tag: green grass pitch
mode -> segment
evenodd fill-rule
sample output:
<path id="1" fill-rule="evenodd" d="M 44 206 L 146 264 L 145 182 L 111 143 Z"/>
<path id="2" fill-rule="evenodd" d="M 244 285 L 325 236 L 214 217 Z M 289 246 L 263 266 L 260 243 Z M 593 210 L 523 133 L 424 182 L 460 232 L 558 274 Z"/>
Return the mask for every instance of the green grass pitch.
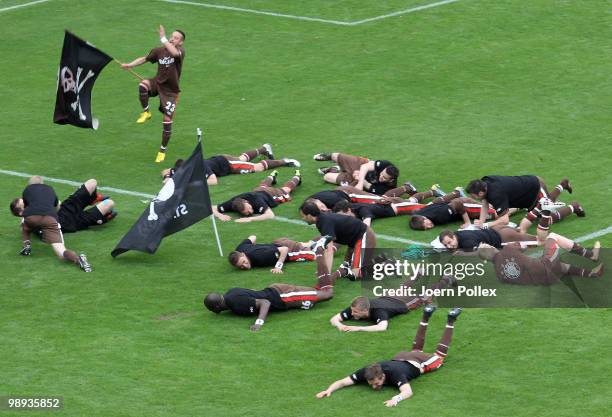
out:
<path id="1" fill-rule="evenodd" d="M 269 141 L 277 154 L 302 160 L 304 181 L 294 201 L 275 210 L 278 216 L 295 219 L 301 198 L 326 187 L 318 176 L 312 154 L 323 151 L 341 151 L 394 160 L 401 169 L 401 176 L 422 188 L 436 182 L 449 189 L 482 175 L 536 173 L 552 184 L 568 175 L 576 188 L 571 198 L 581 201 L 588 212 L 585 220 L 573 217 L 553 229 L 574 239 L 609 227 L 610 194 L 612 190 L 610 126 L 612 16 L 608 2 L 559 0 L 505 1 L 463 0 L 430 9 L 351 26 L 160 2 L 54 0 L 0 13 L 4 36 L 0 141 L 0 169 L 79 181 L 94 177 L 103 185 L 153 194 L 160 188 L 159 166 L 153 162 L 161 133 L 160 114 L 143 126 L 134 124 L 139 111 L 136 80 L 111 62 L 98 79 L 93 96 L 93 110 L 102 122 L 97 132 L 52 124 L 57 68 L 65 27 L 121 61 L 131 60 L 157 45 L 157 24 L 187 32 L 181 94 L 168 160 L 189 155 L 195 143 L 195 127 L 205 129 L 204 155 L 239 152 Z M 310 311 L 273 314 L 259 333 L 249 333 L 250 319 L 204 312 L 200 303 L 205 292 L 238 286 L 260 288 L 279 280 L 308 286 L 314 279 L 313 264 L 289 265 L 281 278 L 264 270 L 239 273 L 218 255 L 209 219 L 165 240 L 155 256 L 132 252 L 112 260 L 110 251 L 147 205 L 141 198 L 113 193 L 121 216 L 106 226 L 66 237 L 68 246 L 87 253 L 95 271 L 89 275 L 53 259 L 51 249 L 35 241 L 31 258 L 19 257 L 20 240 L 17 220 L 5 210 L 0 217 L 0 251 L 3 271 L 0 281 L 0 395 L 63 395 L 63 416 L 350 416 L 409 415 L 454 416 L 609 416 L 611 408 L 610 309 L 467 309 L 460 318 L 445 367 L 413 382 L 414 397 L 387 411 L 383 404 L 395 391 L 352 387 L 320 401 L 313 396 L 332 382 L 365 365 L 409 347 L 419 319 L 417 312 L 392 320 L 388 332 L 340 334 L 327 321 L 361 291 L 356 283 L 338 282 L 334 299 Z M 328 1 L 219 0 L 225 5 L 291 15 L 352 22 L 425 4 L 428 0 Z M 218 225 L 226 253 L 250 233 L 262 242 L 284 235 L 307 240 L 315 231 L 304 225 L 272 222 Z M 380 234 L 428 242 L 440 231 L 410 232 L 405 217 L 375 222 L 374 229 Z M 261 174 L 226 177 L 211 192 L 215 202 L 256 186 Z M 0 200 L 6 204 L 23 190 L 25 179 L 0 173 Z M 433 317 L 427 347 L 432 349 L 442 331 L 444 311 Z M 74 187 L 53 183 L 61 199 Z M 0 1 L 1 10 L 27 0 Z M 156 68 L 150 65 L 136 69 L 149 77 Z M 403 247 L 403 243 L 381 240 L 379 246 Z M 605 248 L 612 244 L 612 235 L 600 237 Z M 292 173 L 282 168 L 280 180 Z"/>

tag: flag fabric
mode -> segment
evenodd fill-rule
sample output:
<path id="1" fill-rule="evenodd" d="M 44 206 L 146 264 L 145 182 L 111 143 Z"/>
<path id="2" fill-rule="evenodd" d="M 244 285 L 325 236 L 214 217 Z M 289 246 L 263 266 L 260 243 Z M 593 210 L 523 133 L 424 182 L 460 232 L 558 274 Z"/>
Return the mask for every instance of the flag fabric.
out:
<path id="1" fill-rule="evenodd" d="M 186 228 L 211 215 L 212 208 L 205 174 L 201 143 L 199 142 L 190 158 L 179 167 L 172 178 L 168 179 L 156 197 L 150 202 L 148 207 L 138 220 L 110 254 L 115 257 L 129 250 L 136 250 L 149 253 L 155 253 L 163 238 Z"/>
<path id="2" fill-rule="evenodd" d="M 80 127 L 98 129 L 98 120 L 92 117 L 91 108 L 91 94 L 96 79 L 102 70 L 113 58 L 66 30 L 59 68 L 55 109 L 53 121 L 58 124 L 69 124 Z"/>

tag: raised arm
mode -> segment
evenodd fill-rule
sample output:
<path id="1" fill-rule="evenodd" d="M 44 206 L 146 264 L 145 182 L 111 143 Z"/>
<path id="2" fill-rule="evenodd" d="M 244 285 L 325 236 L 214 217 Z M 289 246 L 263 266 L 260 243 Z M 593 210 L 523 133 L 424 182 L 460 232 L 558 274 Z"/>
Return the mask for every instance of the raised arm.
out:
<path id="1" fill-rule="evenodd" d="M 175 57 L 179 56 L 182 53 L 171 43 L 170 43 L 166 37 L 165 29 L 161 24 L 159 27 L 159 31 L 160 41 L 172 56 Z"/>
<path id="2" fill-rule="evenodd" d="M 331 396 L 332 393 L 342 388 L 350 386 L 354 384 L 353 380 L 349 377 L 344 378 L 336 381 L 330 385 L 327 389 L 316 394 L 316 398 L 322 398 Z"/>
<path id="3" fill-rule="evenodd" d="M 269 300 L 263 299 L 256 299 L 256 307 L 258 311 L 258 317 L 255 322 L 250 328 L 251 331 L 258 331 L 263 325 L 268 314 L 271 304 Z"/>

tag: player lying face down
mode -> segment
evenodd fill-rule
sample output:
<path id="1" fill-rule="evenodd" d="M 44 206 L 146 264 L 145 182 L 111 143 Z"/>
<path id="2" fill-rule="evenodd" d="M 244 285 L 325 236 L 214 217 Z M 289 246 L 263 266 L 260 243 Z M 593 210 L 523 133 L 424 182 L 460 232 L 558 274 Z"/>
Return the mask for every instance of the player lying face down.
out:
<path id="1" fill-rule="evenodd" d="M 235 212 L 243 217 L 235 220 L 237 222 L 243 222 L 260 221 L 270 219 L 274 217 L 272 209 L 280 204 L 291 201 L 291 192 L 302 183 L 300 171 L 296 170 L 294 176 L 280 188 L 274 188 L 278 172 L 274 171 L 263 180 L 252 192 L 242 193 L 221 204 L 212 206 L 213 215 L 223 221 L 230 221 L 231 217 L 225 213 L 231 212 Z"/>
<path id="2" fill-rule="evenodd" d="M 212 312 L 219 313 L 228 310 L 237 315 L 256 315 L 257 319 L 251 327 L 252 332 L 259 330 L 264 323 L 270 311 L 285 311 L 289 309 L 302 309 L 307 310 L 313 307 L 316 303 L 329 300 L 333 297 L 333 286 L 335 281 L 340 275 L 339 271 L 330 274 L 325 258 L 333 258 L 334 250 L 329 237 L 323 237 L 315 245 L 315 250 L 317 265 L 317 282 L 316 287 L 307 287 L 281 283 L 275 283 L 261 290 L 254 290 L 243 288 L 232 288 L 224 294 L 210 293 L 204 299 L 204 306 Z"/>
<path id="3" fill-rule="evenodd" d="M 385 331 L 388 327 L 389 320 L 395 316 L 405 314 L 420 307 L 425 304 L 432 302 L 417 296 L 407 296 L 392 296 L 378 297 L 370 299 L 364 296 L 359 296 L 353 299 L 349 307 L 334 316 L 330 319 L 330 323 L 341 331 L 348 332 L 360 331 L 373 332 Z M 456 285 L 456 278 L 449 276 L 445 276 L 432 286 L 428 286 L 429 289 L 438 289 Z M 345 322 L 349 320 L 362 320 L 374 323 L 373 325 L 363 326 L 346 325 Z M 420 280 L 415 280 L 411 278 L 406 281 L 401 287 L 406 288 L 415 286 Z"/>
<path id="4" fill-rule="evenodd" d="M 283 166 L 301 167 L 299 161 L 294 159 L 284 158 L 280 160 L 275 160 L 272 149 L 271 144 L 263 144 L 261 147 L 243 152 L 238 156 L 227 155 L 227 154 L 213 156 L 204 160 L 204 170 L 208 185 L 214 185 L 218 184 L 218 178 L 234 174 L 243 174 L 259 172 Z M 161 174 L 164 180 L 173 176 L 176 169 L 183 164 L 183 159 L 178 159 L 175 163 L 174 167 L 162 170 Z M 253 162 L 255 158 L 262 156 L 268 159 L 263 159 L 258 162 Z"/>
<path id="5" fill-rule="evenodd" d="M 256 244 L 256 235 L 251 235 L 237 246 L 235 250 L 230 253 L 228 257 L 230 264 L 241 270 L 248 270 L 255 267 L 272 267 L 271 272 L 276 274 L 283 273 L 283 267 L 285 262 L 296 262 L 311 261 L 315 260 L 315 254 L 309 243 L 298 242 L 285 238 L 280 238 L 276 240 L 271 244 Z"/>
<path id="6" fill-rule="evenodd" d="M 475 250 L 483 243 L 490 245 L 494 247 L 501 248 L 503 243 L 516 242 L 532 242 L 534 246 L 538 244 L 538 240 L 537 236 L 523 233 L 512 227 L 506 226 L 496 226 L 490 229 L 474 230 L 460 230 L 456 232 L 445 230 L 439 234 L 439 240 L 448 250 L 458 250 L 471 251 Z"/>
<path id="7" fill-rule="evenodd" d="M 410 382 L 421 375 L 435 370 L 441 367 L 447 355 L 452 338 L 455 322 L 462 310 L 458 307 L 448 312 L 446 328 L 434 354 L 422 352 L 429 320 L 436 308 L 431 305 L 424 308 L 423 316 L 412 345 L 412 350 L 399 352 L 390 360 L 378 362 L 356 371 L 349 376 L 334 382 L 325 390 L 315 394 L 317 398 L 331 397 L 332 393 L 342 388 L 357 384 L 368 384 L 373 390 L 381 390 L 385 385 L 399 388 L 399 393 L 383 403 L 388 407 L 395 407 L 402 401 L 412 397 L 413 393 Z"/>

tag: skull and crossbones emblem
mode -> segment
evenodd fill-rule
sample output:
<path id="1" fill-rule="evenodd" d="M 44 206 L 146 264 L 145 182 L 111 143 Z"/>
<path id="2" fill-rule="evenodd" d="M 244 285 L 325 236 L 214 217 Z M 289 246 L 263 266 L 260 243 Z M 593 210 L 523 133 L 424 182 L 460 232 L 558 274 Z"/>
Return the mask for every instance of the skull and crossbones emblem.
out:
<path id="1" fill-rule="evenodd" d="M 84 68 L 77 67 L 76 81 L 71 69 L 66 66 L 61 69 L 60 74 L 61 85 L 65 94 L 71 91 L 76 94 L 76 100 L 70 104 L 74 112 L 78 109 L 80 121 L 88 119 L 82 111 L 80 100 L 80 93 L 85 84 L 90 78 L 94 77 L 95 73 L 90 69 L 82 80 L 81 78 Z"/>
<path id="2" fill-rule="evenodd" d="M 155 198 L 150 202 L 149 213 L 147 220 L 150 221 L 157 221 L 159 218 L 155 210 L 155 202 L 165 202 L 173 196 L 175 190 L 175 186 L 174 182 L 171 177 L 164 185 Z"/>

